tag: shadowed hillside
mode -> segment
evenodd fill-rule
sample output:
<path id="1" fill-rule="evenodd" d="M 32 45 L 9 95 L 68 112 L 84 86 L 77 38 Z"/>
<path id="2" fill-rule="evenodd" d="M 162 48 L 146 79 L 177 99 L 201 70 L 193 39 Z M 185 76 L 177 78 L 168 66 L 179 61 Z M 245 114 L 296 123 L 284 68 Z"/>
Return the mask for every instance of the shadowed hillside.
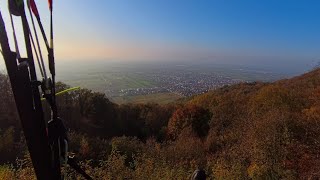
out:
<path id="1" fill-rule="evenodd" d="M 70 150 L 78 154 L 84 168 L 96 179 L 188 179 L 196 168 L 203 168 L 211 179 L 297 179 L 320 178 L 320 68 L 300 76 L 271 83 L 242 83 L 226 87 L 171 104 L 161 105 L 153 103 L 145 104 L 126 104 L 118 105 L 108 100 L 104 94 L 93 92 L 87 89 L 83 89 L 58 97 L 58 103 L 60 113 L 70 131 Z M 0 179 L 29 179 L 34 176 L 20 127 L 7 76 L 0 75 L 0 128 L 0 160 L 3 164 L 0 168 Z M 67 168 L 68 178 L 73 179 L 78 178 L 75 172 Z M 68 88 L 64 83 L 58 83 L 58 91 Z"/>

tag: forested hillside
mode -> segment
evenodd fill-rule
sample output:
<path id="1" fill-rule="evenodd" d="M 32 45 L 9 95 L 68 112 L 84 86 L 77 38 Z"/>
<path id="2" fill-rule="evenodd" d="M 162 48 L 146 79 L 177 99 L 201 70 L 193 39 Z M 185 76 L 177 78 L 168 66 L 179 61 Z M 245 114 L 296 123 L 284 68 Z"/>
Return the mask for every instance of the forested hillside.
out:
<path id="1" fill-rule="evenodd" d="M 301 76 L 272 83 L 243 83 L 225 87 L 187 99 L 181 100 L 174 103 L 165 105 L 151 104 L 128 104 L 118 105 L 108 100 L 104 94 L 93 92 L 87 89 L 82 89 L 58 97 L 59 111 L 69 132 L 70 148 L 78 157 L 86 171 L 96 179 L 188 179 L 196 168 L 201 168 L 205 170 L 209 178 L 216 179 L 297 179 L 320 178 L 320 68 Z M 24 140 L 8 80 L 5 75 L 0 75 L 0 159 L 1 163 L 0 172 L 0 179 L 28 179 L 35 178 Z M 74 172 L 66 167 L 67 176 L 71 179 L 81 178 Z M 62 83 L 58 83 L 58 92 L 69 87 Z M 46 115 L 50 114 L 46 108 Z"/>

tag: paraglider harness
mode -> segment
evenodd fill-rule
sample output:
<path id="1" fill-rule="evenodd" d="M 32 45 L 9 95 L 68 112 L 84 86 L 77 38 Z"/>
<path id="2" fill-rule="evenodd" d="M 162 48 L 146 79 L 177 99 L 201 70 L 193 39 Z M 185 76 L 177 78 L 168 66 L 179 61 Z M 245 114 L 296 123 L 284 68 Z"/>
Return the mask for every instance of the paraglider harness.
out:
<path id="1" fill-rule="evenodd" d="M 27 4 L 29 11 L 33 27 L 35 37 L 34 41 L 27 19 L 23 0 L 8 0 L 8 5 L 15 47 L 15 52 L 11 51 L 8 40 L 7 33 L 1 12 L 0 13 L 0 36 L 1 52 L 4 58 L 12 90 L 28 148 L 37 179 L 49 179 L 56 180 L 64 178 L 61 168 L 68 164 L 87 179 L 93 179 L 82 170 L 73 157 L 68 156 L 68 141 L 67 132 L 63 124 L 63 120 L 59 118 L 56 101 L 55 84 L 55 68 L 53 42 L 52 4 L 52 0 L 49 0 L 50 17 L 50 46 L 46 37 L 44 29 L 41 22 L 39 13 L 34 0 L 27 0 Z M 12 16 L 17 16 L 21 18 L 27 57 L 25 58 L 20 57 L 17 38 L 15 33 L 14 24 Z M 48 77 L 46 71 L 36 30 L 33 16 L 35 16 L 42 34 L 48 53 L 48 64 L 51 77 Z M 45 121 L 41 99 L 41 95 L 49 103 L 51 110 L 51 120 L 48 122 Z M 34 61 L 34 53 L 38 63 L 40 72 L 43 78 L 42 81 L 38 81 Z M 35 41 L 38 44 L 36 49 Z"/>

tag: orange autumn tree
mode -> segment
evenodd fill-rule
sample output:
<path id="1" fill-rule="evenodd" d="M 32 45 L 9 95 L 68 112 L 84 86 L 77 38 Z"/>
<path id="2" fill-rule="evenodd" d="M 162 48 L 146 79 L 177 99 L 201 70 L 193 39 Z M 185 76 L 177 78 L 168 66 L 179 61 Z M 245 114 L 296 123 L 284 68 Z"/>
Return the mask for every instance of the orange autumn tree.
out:
<path id="1" fill-rule="evenodd" d="M 199 137 L 203 137 L 207 135 L 209 128 L 209 122 L 211 119 L 212 115 L 210 111 L 199 106 L 193 105 L 187 105 L 185 106 L 177 109 L 173 114 L 168 123 L 168 134 L 171 139 L 175 139 L 179 136 L 182 131 L 188 128 Z"/>

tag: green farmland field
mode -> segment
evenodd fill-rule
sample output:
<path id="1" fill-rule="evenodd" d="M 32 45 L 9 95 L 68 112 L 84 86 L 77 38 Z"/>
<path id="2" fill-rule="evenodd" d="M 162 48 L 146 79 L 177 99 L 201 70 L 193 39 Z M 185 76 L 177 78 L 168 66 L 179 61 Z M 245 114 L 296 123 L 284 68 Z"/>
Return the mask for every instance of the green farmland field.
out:
<path id="1" fill-rule="evenodd" d="M 152 102 L 160 104 L 166 104 L 172 102 L 183 97 L 179 95 L 172 93 L 155 93 L 157 94 L 141 95 L 133 96 L 129 96 L 113 97 L 111 100 L 116 103 L 118 104 L 133 103 L 150 103 Z"/>
<path id="2" fill-rule="evenodd" d="M 73 86 L 79 86 L 101 92 L 106 92 L 111 91 L 118 92 L 122 89 L 125 89 L 148 88 L 156 86 L 156 83 L 150 81 L 143 77 L 142 75 L 133 73 L 126 73 L 108 72 L 104 72 L 106 73 L 82 74 L 78 73 L 78 74 L 66 77 L 62 77 L 63 81 L 64 82 Z"/>

